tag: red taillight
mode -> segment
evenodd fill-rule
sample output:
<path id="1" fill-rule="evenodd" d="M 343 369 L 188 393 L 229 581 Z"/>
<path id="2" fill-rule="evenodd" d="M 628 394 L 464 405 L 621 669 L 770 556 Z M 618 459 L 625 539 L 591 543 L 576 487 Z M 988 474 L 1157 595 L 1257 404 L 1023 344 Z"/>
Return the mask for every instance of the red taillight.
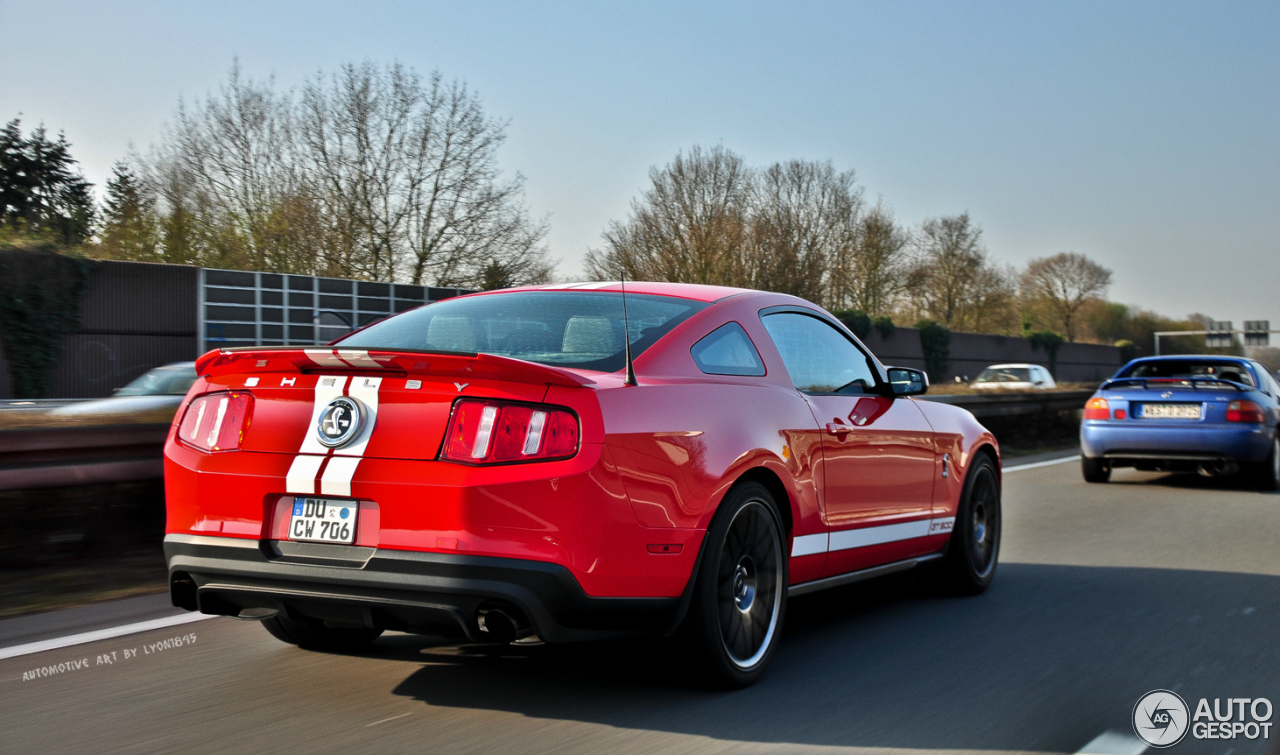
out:
<path id="1" fill-rule="evenodd" d="M 1115 409 L 1113 417 L 1117 420 L 1122 420 L 1126 419 L 1127 413 L 1125 409 Z"/>
<path id="2" fill-rule="evenodd" d="M 1261 423 L 1266 421 L 1265 412 L 1260 405 L 1252 401 L 1242 400 L 1229 402 L 1226 413 L 1227 422 Z"/>
<path id="3" fill-rule="evenodd" d="M 1102 398 L 1092 398 L 1087 403 L 1084 412 L 1084 419 L 1089 420 L 1105 420 L 1110 419 L 1110 414 L 1109 405 L 1106 399 Z"/>
<path id="4" fill-rule="evenodd" d="M 476 400 L 460 400 L 455 404 L 442 448 L 441 459 L 476 464 L 482 464 L 553 459 L 573 456 L 578 451 L 579 427 L 576 416 L 567 410 L 541 405 L 511 404 L 500 402 Z"/>
<path id="5" fill-rule="evenodd" d="M 196 398 L 188 405 L 178 432 L 178 438 L 185 443 L 205 451 L 229 451 L 239 449 L 244 433 L 249 426 L 253 407 L 253 396 L 243 392 L 225 392 L 202 395 Z"/>

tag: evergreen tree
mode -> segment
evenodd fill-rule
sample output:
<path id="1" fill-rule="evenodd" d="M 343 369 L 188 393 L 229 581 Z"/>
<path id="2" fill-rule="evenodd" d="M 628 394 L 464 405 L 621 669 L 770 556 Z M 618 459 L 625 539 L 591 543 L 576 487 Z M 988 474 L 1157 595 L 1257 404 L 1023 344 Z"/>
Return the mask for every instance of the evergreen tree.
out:
<path id="1" fill-rule="evenodd" d="M 159 247 L 159 230 L 155 209 L 156 201 L 153 193 L 146 184 L 123 160 L 115 165 L 112 178 L 107 181 L 103 226 L 98 253 L 102 258 L 142 261 L 162 261 L 164 256 Z"/>
<path id="2" fill-rule="evenodd" d="M 93 233 L 94 207 L 89 183 L 75 171 L 76 161 L 70 156 L 70 145 L 61 133 L 56 141 L 51 141 L 43 127 L 36 128 L 29 137 L 23 137 L 19 119 L 14 118 L 0 132 L 0 226 L 6 226 L 19 232 L 40 236 L 49 236 L 64 244 L 75 245 L 83 242 Z"/>

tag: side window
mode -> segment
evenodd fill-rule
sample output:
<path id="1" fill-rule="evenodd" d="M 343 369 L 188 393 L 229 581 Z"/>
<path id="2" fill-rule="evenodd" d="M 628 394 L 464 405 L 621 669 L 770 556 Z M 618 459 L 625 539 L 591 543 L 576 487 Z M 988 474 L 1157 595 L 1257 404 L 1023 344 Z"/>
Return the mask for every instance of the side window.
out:
<path id="1" fill-rule="evenodd" d="M 864 393 L 876 385 L 875 371 L 868 357 L 846 337 L 832 326 L 816 317 L 790 312 L 767 314 L 761 319 L 779 352 L 796 388 L 807 393 L 832 393 L 855 394 Z"/>
<path id="2" fill-rule="evenodd" d="M 691 347 L 691 355 L 700 370 L 706 374 L 721 375 L 762 376 L 766 374 L 764 365 L 749 337 L 738 323 L 732 321 L 722 326 L 700 340 Z"/>

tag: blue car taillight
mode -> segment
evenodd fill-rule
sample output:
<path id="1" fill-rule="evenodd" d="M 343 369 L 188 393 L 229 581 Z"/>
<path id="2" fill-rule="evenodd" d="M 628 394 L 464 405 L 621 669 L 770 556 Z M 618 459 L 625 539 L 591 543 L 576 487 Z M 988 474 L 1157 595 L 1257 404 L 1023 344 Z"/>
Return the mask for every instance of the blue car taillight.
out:
<path id="1" fill-rule="evenodd" d="M 1252 401 L 1246 400 L 1237 400 L 1229 403 L 1226 413 L 1226 420 L 1230 422 L 1251 423 L 1262 423 L 1266 421 L 1266 414 L 1260 405 Z"/>

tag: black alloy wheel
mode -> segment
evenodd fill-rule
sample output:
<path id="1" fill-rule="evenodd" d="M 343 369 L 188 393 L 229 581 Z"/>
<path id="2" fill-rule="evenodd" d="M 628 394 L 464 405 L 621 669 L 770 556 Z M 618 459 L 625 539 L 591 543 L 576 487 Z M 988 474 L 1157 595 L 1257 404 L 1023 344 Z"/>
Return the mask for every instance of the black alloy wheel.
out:
<path id="1" fill-rule="evenodd" d="M 953 587 L 962 594 L 974 595 L 985 591 L 992 582 L 998 562 L 1002 525 L 1001 487 L 994 463 L 984 454 L 978 454 L 974 459 L 967 475 L 944 564 L 944 571 Z"/>
<path id="2" fill-rule="evenodd" d="M 725 498 L 708 532 L 685 630 L 688 647 L 716 686 L 743 687 L 758 680 L 778 645 L 785 613 L 788 566 L 784 552 L 785 540 L 776 505 L 767 489 L 755 482 L 736 486 Z"/>

